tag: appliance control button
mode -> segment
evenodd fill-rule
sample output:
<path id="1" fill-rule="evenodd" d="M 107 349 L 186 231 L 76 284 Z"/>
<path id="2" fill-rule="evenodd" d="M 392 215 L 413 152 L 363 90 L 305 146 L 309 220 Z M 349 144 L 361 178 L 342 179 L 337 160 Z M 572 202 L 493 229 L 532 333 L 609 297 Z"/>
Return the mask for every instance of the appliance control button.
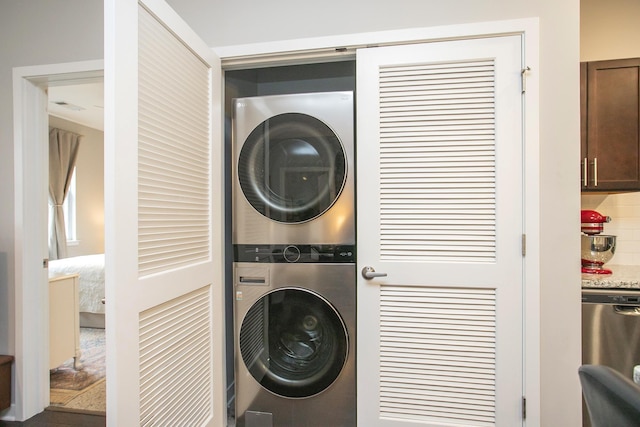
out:
<path id="1" fill-rule="evenodd" d="M 283 256 L 286 261 L 291 263 L 296 262 L 300 259 L 300 252 L 299 248 L 293 245 L 291 245 L 286 247 L 283 251 Z"/>

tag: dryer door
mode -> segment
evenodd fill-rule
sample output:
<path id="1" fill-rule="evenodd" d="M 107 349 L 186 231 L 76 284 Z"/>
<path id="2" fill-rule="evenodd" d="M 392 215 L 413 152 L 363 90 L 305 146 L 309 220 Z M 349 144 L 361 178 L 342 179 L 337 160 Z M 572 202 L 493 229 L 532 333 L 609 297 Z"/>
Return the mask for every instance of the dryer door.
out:
<path id="1" fill-rule="evenodd" d="M 291 398 L 303 398 L 318 394 L 331 385 L 339 375 L 347 358 L 348 346 L 348 337 L 345 325 L 336 310 L 323 298 L 317 294 L 308 290 L 299 288 L 281 288 L 265 295 L 252 306 L 243 320 L 240 332 L 239 343 L 242 360 L 253 377 L 266 389 L 278 395 Z"/>
<path id="2" fill-rule="evenodd" d="M 298 113 L 286 113 L 271 117 L 260 124 L 249 135 L 242 146 L 237 166 L 239 183 L 247 200 L 260 214 L 279 222 L 296 223 L 308 221 L 322 214 L 333 205 L 342 190 L 346 177 L 346 160 L 343 146 L 334 132 L 323 122 L 309 115 Z"/>

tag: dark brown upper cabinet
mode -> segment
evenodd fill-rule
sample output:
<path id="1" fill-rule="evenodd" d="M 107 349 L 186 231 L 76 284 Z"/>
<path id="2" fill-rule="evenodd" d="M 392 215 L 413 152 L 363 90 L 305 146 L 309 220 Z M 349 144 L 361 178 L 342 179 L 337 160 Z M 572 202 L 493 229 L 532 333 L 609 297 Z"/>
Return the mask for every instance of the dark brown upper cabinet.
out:
<path id="1" fill-rule="evenodd" d="M 587 62 L 581 64 L 581 191 L 640 191 L 640 58 Z"/>

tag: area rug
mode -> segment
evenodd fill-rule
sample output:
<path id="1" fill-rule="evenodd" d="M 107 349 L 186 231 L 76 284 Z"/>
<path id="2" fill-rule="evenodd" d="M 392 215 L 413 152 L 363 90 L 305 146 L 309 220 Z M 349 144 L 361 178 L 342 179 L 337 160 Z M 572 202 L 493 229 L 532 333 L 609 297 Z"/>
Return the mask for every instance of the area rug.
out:
<path id="1" fill-rule="evenodd" d="M 82 410 L 88 412 L 106 412 L 106 383 L 105 378 L 88 387 L 79 394 L 64 405 L 65 408 L 71 409 Z"/>
<path id="2" fill-rule="evenodd" d="M 50 372 L 50 405 L 65 406 L 81 395 L 86 393 L 90 396 L 94 396 L 98 391 L 93 389 L 101 383 L 104 390 L 104 379 L 106 370 L 105 363 L 105 336 L 104 329 L 92 328 L 81 328 L 80 336 L 81 357 L 80 358 L 81 368 L 77 370 L 73 368 L 73 359 L 69 359 L 64 364 Z"/>

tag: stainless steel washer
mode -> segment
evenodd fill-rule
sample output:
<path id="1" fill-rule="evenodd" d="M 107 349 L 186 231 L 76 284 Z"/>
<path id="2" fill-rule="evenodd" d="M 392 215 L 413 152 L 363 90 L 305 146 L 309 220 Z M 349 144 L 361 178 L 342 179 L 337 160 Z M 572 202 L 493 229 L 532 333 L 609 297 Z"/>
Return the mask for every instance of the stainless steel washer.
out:
<path id="1" fill-rule="evenodd" d="M 232 132 L 234 169 L 233 198 L 233 244 L 303 244 L 311 242 L 322 244 L 355 244 L 354 195 L 354 109 L 352 92 L 325 92 L 244 98 L 234 99 Z"/>
<path id="2" fill-rule="evenodd" d="M 236 248 L 236 256 L 244 261 L 234 263 L 235 327 L 236 426 L 243 427 L 355 426 L 356 422 L 355 342 L 356 298 L 354 253 L 352 246 L 310 245 L 300 247 L 293 245 L 246 245 Z M 263 263 L 246 261 L 255 259 L 256 253 Z"/>

